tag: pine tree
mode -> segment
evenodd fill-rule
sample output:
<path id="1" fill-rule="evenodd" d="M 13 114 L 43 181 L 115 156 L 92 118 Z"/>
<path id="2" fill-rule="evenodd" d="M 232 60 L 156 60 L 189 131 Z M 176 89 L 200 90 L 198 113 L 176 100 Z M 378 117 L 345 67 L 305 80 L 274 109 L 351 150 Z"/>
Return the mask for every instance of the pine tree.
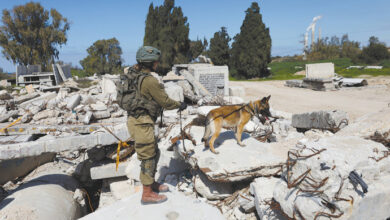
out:
<path id="1" fill-rule="evenodd" d="M 232 46 L 230 66 L 232 70 L 232 76 L 239 78 L 247 78 L 265 77 L 269 75 L 267 68 L 268 63 L 271 61 L 271 38 L 269 32 L 269 28 L 266 27 L 262 20 L 262 16 L 260 13 L 260 9 L 257 2 L 253 2 L 250 8 L 246 9 L 246 16 L 240 29 L 240 33 L 235 36 Z"/>
<path id="2" fill-rule="evenodd" d="M 193 60 L 197 58 L 201 54 L 206 52 L 206 49 L 208 45 L 207 39 L 205 37 L 202 43 L 202 40 L 198 39 L 195 41 L 190 41 L 190 54 L 191 60 Z"/>
<path id="3" fill-rule="evenodd" d="M 180 63 L 186 63 L 191 59 L 190 52 L 190 42 L 188 38 L 189 32 L 189 25 L 186 18 L 183 14 L 181 7 L 174 7 L 174 0 L 165 0 L 163 5 L 154 7 L 153 4 L 150 4 L 145 27 L 144 45 L 153 46 L 161 50 L 162 54 L 158 71 L 162 72 L 166 72 L 171 68 L 173 64 Z"/>
<path id="4" fill-rule="evenodd" d="M 228 65 L 230 56 L 230 50 L 229 43 L 231 39 L 228 34 L 226 30 L 226 27 L 221 27 L 221 30 L 215 33 L 213 38 L 211 39 L 210 40 L 210 48 L 208 52 L 208 56 L 211 58 L 212 62 L 216 65 Z"/>

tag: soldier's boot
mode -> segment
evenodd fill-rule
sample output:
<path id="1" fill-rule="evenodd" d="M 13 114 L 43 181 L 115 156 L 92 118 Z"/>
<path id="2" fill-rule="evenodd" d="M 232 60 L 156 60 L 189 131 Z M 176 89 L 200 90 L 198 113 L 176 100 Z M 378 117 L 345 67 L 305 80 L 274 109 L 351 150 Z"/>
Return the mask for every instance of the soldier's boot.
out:
<path id="1" fill-rule="evenodd" d="M 167 197 L 164 195 L 160 195 L 154 192 L 153 191 L 151 185 L 143 185 L 143 191 L 141 200 L 141 204 L 145 205 L 150 204 L 158 204 L 167 201 Z"/>
<path id="2" fill-rule="evenodd" d="M 167 192 L 169 191 L 169 187 L 167 185 L 161 184 L 157 182 L 154 182 L 151 187 L 152 187 L 152 189 L 153 191 L 158 193 L 161 192 Z"/>

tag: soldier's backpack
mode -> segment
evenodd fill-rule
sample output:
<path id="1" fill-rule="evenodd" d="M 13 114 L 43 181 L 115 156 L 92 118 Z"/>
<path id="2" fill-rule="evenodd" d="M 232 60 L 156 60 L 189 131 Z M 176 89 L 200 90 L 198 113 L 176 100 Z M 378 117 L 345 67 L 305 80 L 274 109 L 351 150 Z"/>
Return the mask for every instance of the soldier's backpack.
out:
<path id="1" fill-rule="evenodd" d="M 117 83 L 117 102 L 120 107 L 128 112 L 128 115 L 138 118 L 141 114 L 149 114 L 152 118 L 157 119 L 160 109 L 159 105 L 153 100 L 149 100 L 142 96 L 140 92 L 140 87 L 143 80 L 147 77 L 152 77 L 150 74 L 144 73 L 140 71 L 136 71 L 134 68 L 130 67 L 127 72 L 127 73 L 120 75 L 120 79 Z"/>

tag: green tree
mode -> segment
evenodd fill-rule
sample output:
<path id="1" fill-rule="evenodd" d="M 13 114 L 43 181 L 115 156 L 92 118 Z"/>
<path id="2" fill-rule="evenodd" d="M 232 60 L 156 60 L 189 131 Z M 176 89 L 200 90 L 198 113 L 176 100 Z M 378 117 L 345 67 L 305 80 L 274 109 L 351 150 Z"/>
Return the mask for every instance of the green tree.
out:
<path id="1" fill-rule="evenodd" d="M 378 38 L 372 35 L 369 39 L 369 44 L 368 46 L 363 48 L 361 56 L 361 59 L 367 63 L 372 64 L 378 63 L 379 61 L 390 58 L 389 57 L 389 53 L 385 43 L 381 42 L 380 42 Z"/>
<path id="2" fill-rule="evenodd" d="M 88 55 L 87 57 L 80 61 L 81 65 L 86 72 L 90 74 L 97 73 L 102 74 L 107 73 L 111 74 L 115 73 L 120 72 L 121 68 L 122 61 L 121 57 L 122 53 L 122 50 L 119 44 L 119 42 L 116 38 L 112 38 L 107 40 L 99 40 L 95 42 L 87 49 Z"/>
<path id="3" fill-rule="evenodd" d="M 189 33 L 189 25 L 186 18 L 183 14 L 181 7 L 174 7 L 174 0 L 165 0 L 163 5 L 154 7 L 151 2 L 145 24 L 145 28 L 144 45 L 153 46 L 161 50 L 162 54 L 158 71 L 162 72 L 166 72 L 171 68 L 173 64 L 182 63 L 186 63 L 191 60 L 190 47 L 190 41 L 188 37 Z"/>
<path id="4" fill-rule="evenodd" d="M 231 39 L 228 34 L 226 30 L 226 27 L 221 27 L 221 31 L 215 32 L 213 37 L 210 41 L 210 47 L 208 53 L 208 54 L 212 61 L 215 65 L 229 65 L 230 51 L 229 43 Z"/>
<path id="5" fill-rule="evenodd" d="M 32 64 L 41 64 L 43 70 L 48 70 L 51 63 L 54 63 L 54 58 L 58 59 L 59 52 L 57 48 L 67 42 L 66 34 L 70 26 L 66 18 L 63 17 L 59 12 L 54 9 L 46 10 L 38 3 L 30 2 L 24 5 L 16 6 L 11 11 L 4 9 L 2 15 L 2 26 L 0 26 L 0 45 L 3 49 L 2 52 L 7 60 L 11 60 L 15 64 L 21 64 L 25 65 Z"/>
<path id="6" fill-rule="evenodd" d="M 206 49 L 208 45 L 207 39 L 204 38 L 204 40 L 197 39 L 196 41 L 190 41 L 190 54 L 191 60 L 193 60 L 197 58 L 200 55 L 206 52 Z"/>
<path id="7" fill-rule="evenodd" d="M 251 7 L 246 10 L 246 16 L 240 29 L 240 33 L 235 36 L 232 46 L 230 67 L 232 71 L 232 75 L 238 78 L 246 78 L 265 77 L 269 75 L 269 71 L 267 70 L 267 66 L 271 61 L 271 38 L 269 32 L 269 28 L 266 27 L 262 20 L 262 16 L 260 13 L 260 9 L 257 2 L 252 2 Z"/>

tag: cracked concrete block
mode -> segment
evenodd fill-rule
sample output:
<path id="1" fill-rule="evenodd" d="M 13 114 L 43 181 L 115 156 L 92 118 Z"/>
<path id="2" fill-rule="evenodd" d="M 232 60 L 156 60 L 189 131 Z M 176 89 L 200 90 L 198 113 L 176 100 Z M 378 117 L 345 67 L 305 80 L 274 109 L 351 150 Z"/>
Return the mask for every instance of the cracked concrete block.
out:
<path id="1" fill-rule="evenodd" d="M 229 197 L 233 192 L 233 187 L 231 183 L 225 182 L 215 182 L 208 180 L 206 176 L 201 172 L 198 172 L 198 174 L 195 178 L 195 188 L 198 193 L 209 200 L 220 200 Z"/>
<path id="2" fill-rule="evenodd" d="M 67 100 L 67 109 L 72 110 L 78 105 L 80 104 L 81 96 L 78 94 L 76 94 L 72 96 Z"/>
<path id="3" fill-rule="evenodd" d="M 0 100 L 7 100 L 12 99 L 12 96 L 6 91 L 8 90 L 1 90 L 0 93 Z"/>
<path id="4" fill-rule="evenodd" d="M 281 181 L 280 178 L 270 177 L 259 177 L 261 178 L 256 178 L 250 185 L 250 189 L 254 196 L 254 204 L 256 208 L 257 213 L 261 220 L 262 219 L 286 219 L 279 210 L 276 210 L 270 205 L 273 198 L 274 189 L 277 182 Z"/>
<path id="5" fill-rule="evenodd" d="M 0 123 L 8 121 L 11 117 L 15 117 L 19 115 L 19 111 L 15 110 L 11 110 L 13 111 L 10 111 L 1 116 L 0 117 Z"/>
<path id="6" fill-rule="evenodd" d="M 98 101 L 96 104 L 92 104 L 90 105 L 93 111 L 103 111 L 107 110 L 107 106 L 102 102 Z"/>
<path id="7" fill-rule="evenodd" d="M 104 179 L 109 178 L 126 176 L 126 171 L 125 173 L 126 167 L 127 167 L 129 162 L 121 162 L 118 167 L 118 171 L 116 171 L 116 164 L 114 163 L 106 164 L 94 167 L 92 167 L 90 171 L 91 177 L 91 179 L 95 180 L 98 179 Z"/>
<path id="8" fill-rule="evenodd" d="M 165 91 L 170 98 L 174 100 L 179 102 L 183 102 L 184 100 L 183 88 L 180 86 L 172 82 L 167 82 L 169 83 L 165 83 L 164 86 Z"/>
<path id="9" fill-rule="evenodd" d="M 45 110 L 41 112 L 39 112 L 33 116 L 33 119 L 36 121 L 43 119 L 50 118 L 54 118 L 58 117 L 59 113 L 58 111 L 54 110 Z"/>
<path id="10" fill-rule="evenodd" d="M 93 117 L 96 119 L 101 119 L 110 118 L 111 115 L 109 111 L 105 110 L 107 111 L 97 111 L 93 112 Z"/>
<path id="11" fill-rule="evenodd" d="M 322 111 L 312 112 L 300 114 L 294 114 L 292 117 L 292 126 L 296 128 L 305 129 L 320 129 L 333 130 L 337 130 L 344 127 L 348 124 L 348 117 L 347 113 L 339 110 L 335 110 L 333 111 Z"/>

